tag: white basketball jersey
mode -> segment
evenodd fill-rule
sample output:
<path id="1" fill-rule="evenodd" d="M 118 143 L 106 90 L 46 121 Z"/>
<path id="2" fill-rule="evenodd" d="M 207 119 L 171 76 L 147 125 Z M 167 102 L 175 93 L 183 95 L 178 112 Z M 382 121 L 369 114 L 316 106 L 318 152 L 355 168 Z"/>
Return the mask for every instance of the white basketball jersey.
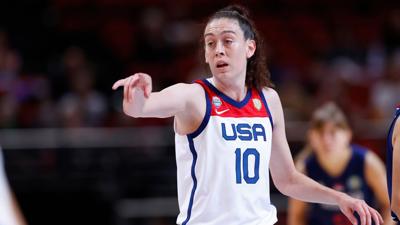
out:
<path id="1" fill-rule="evenodd" d="M 249 89 L 245 98 L 240 102 L 235 101 L 218 90 L 207 80 L 195 81 L 204 88 L 206 95 L 206 114 L 199 128 L 194 132 L 186 136 L 175 134 L 177 169 L 178 197 L 180 213 L 177 219 L 177 224 L 186 225 L 272 225 L 277 221 L 276 208 L 270 203 L 269 174 L 269 163 L 271 151 L 272 121 L 266 101 L 262 92 Z"/>

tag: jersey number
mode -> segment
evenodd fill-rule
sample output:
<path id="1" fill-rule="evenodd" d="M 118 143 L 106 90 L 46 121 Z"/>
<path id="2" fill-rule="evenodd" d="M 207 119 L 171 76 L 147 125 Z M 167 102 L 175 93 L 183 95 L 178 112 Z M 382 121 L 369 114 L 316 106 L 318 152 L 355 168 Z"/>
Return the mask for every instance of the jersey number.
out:
<path id="1" fill-rule="evenodd" d="M 254 184 L 258 181 L 259 177 L 259 170 L 260 156 L 258 151 L 254 148 L 248 148 L 243 152 L 243 156 L 242 157 L 241 149 L 237 148 L 235 152 L 236 158 L 236 183 L 241 185 L 242 181 L 242 170 L 243 172 L 243 177 L 244 181 L 248 184 Z M 250 155 L 254 155 L 254 172 L 252 177 L 249 176 L 249 168 L 248 164 Z"/>

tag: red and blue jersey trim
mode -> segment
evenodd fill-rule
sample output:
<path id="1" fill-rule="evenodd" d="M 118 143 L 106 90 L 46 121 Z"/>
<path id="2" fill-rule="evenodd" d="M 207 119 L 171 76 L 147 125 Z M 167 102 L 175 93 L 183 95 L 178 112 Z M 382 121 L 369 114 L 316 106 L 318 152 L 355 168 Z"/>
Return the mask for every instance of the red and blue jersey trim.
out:
<path id="1" fill-rule="evenodd" d="M 236 118 L 245 117 L 269 117 L 272 126 L 273 123 L 270 111 L 268 105 L 262 92 L 248 88 L 245 98 L 241 101 L 236 101 L 220 91 L 207 80 L 203 78 L 203 80 L 194 81 L 202 86 L 207 94 L 208 98 L 207 99 L 211 106 L 210 111 L 210 116 L 227 117 L 232 117 Z"/>

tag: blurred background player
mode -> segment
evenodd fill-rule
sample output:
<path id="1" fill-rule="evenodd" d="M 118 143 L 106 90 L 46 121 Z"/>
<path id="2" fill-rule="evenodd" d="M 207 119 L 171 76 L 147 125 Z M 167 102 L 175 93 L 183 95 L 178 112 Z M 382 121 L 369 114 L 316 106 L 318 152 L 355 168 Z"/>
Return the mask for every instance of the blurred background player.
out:
<path id="1" fill-rule="evenodd" d="M 390 218 L 389 202 L 386 194 L 385 185 L 385 170 L 384 165 L 377 155 L 365 148 L 361 146 L 351 144 L 352 132 L 343 112 L 339 108 L 336 104 L 330 102 L 323 105 L 314 112 L 308 133 L 308 146 L 299 154 L 296 166 L 308 176 L 322 184 L 355 197 L 365 200 L 368 204 L 372 205 L 376 202 L 380 209 L 381 213 L 385 219 L 385 224 L 392 224 Z M 311 204 L 292 199 L 290 201 L 288 219 L 290 225 L 340 225 L 351 224 L 343 215 L 337 207 L 328 205 L 316 204 Z"/>
<path id="2" fill-rule="evenodd" d="M 6 175 L 4 168 L 4 165 L 1 147 L 0 149 L 0 224 L 3 225 L 26 225 L 26 223 L 24 219 L 17 203 L 15 197 L 13 193 L 10 189 L 10 187 L 7 180 Z"/>
<path id="3" fill-rule="evenodd" d="M 400 224 L 399 216 L 400 214 L 400 124 L 399 120 L 400 112 L 400 104 L 396 110 L 395 118 L 391 124 L 388 135 L 387 146 L 387 171 L 388 190 L 389 196 L 391 203 L 392 214 L 393 220 Z"/>

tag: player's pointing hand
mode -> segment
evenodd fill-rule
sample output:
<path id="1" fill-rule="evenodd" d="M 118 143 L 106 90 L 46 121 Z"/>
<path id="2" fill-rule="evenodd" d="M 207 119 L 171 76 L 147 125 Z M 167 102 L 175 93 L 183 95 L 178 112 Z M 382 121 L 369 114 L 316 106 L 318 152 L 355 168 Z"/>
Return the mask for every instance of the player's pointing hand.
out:
<path id="1" fill-rule="evenodd" d="M 147 74 L 143 73 L 137 73 L 124 79 L 119 80 L 114 83 L 112 87 L 113 90 L 115 90 L 121 86 L 125 87 L 124 88 L 124 98 L 127 102 L 131 102 L 133 100 L 132 97 L 133 93 L 137 87 L 143 91 L 145 97 L 147 98 L 149 97 L 152 90 L 152 81 L 151 77 Z"/>

